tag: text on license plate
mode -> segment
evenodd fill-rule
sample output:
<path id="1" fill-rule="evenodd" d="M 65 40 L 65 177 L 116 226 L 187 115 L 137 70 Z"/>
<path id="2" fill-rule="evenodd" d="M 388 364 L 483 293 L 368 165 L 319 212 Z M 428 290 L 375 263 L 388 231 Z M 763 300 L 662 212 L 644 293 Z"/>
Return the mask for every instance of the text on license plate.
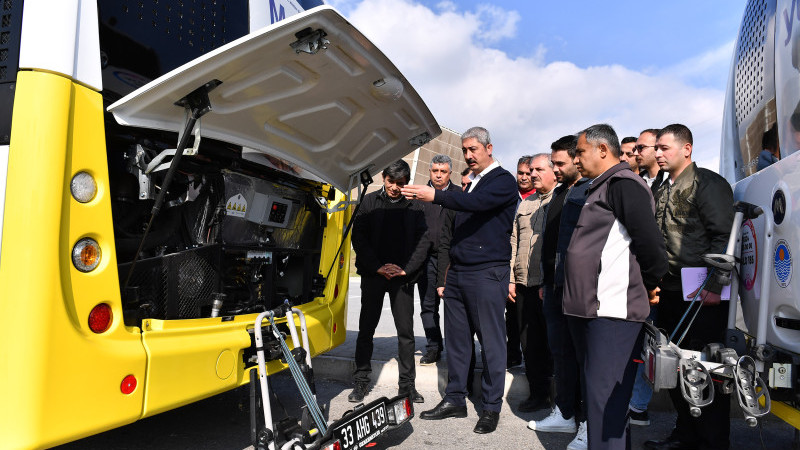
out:
<path id="1" fill-rule="evenodd" d="M 352 450 L 362 448 L 373 440 L 388 428 L 386 409 L 385 403 L 380 403 L 364 411 L 359 411 L 356 415 L 344 424 L 337 427 L 334 432 L 335 437 L 339 439 L 343 450 Z"/>

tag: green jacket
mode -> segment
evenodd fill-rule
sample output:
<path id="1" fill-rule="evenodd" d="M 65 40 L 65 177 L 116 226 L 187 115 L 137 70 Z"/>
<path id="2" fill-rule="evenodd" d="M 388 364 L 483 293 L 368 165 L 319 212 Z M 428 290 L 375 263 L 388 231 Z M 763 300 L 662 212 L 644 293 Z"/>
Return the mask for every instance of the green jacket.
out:
<path id="1" fill-rule="evenodd" d="M 734 214 L 732 189 L 728 182 L 715 172 L 698 167 L 693 162 L 677 177 L 672 185 L 667 180 L 658 190 L 656 201 L 656 220 L 664 237 L 669 265 L 668 273 L 664 277 L 661 284 L 662 289 L 673 291 L 681 291 L 680 270 L 685 267 L 701 267 L 706 266 L 700 256 L 710 253 L 725 253 L 733 221 Z M 719 292 L 719 286 L 709 286 L 710 290 Z"/>

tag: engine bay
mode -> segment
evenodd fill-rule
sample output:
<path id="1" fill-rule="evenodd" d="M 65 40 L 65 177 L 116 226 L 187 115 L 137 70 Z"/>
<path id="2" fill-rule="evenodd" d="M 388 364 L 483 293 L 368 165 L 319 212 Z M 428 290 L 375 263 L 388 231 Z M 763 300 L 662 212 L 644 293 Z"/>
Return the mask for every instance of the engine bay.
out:
<path id="1" fill-rule="evenodd" d="M 287 300 L 294 305 L 306 303 L 321 295 L 325 284 L 319 264 L 323 232 L 327 222 L 326 205 L 334 190 L 323 183 L 306 180 L 243 159 L 241 148 L 205 138 L 197 155 L 184 155 L 169 187 L 164 204 L 145 238 L 144 231 L 151 218 L 154 199 L 161 188 L 170 158 L 170 141 L 174 144 L 177 134 L 148 130 L 124 129 L 111 123 L 109 137 L 110 183 L 118 268 L 126 324 L 137 327 L 143 319 L 185 319 L 255 313 L 270 309 Z M 133 260 L 140 245 L 141 251 L 134 265 Z"/>

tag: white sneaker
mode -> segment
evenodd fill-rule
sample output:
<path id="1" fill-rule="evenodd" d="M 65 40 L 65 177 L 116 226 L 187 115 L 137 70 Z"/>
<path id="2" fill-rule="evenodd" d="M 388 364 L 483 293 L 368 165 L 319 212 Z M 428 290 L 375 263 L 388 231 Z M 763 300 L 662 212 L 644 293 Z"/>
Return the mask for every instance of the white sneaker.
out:
<path id="1" fill-rule="evenodd" d="M 567 450 L 587 450 L 588 446 L 587 425 L 585 421 L 584 422 L 580 422 L 577 434 L 567 447 Z"/>
<path id="2" fill-rule="evenodd" d="M 573 433 L 577 429 L 574 417 L 569 419 L 565 419 L 557 406 L 556 406 L 548 417 L 538 421 L 529 421 L 528 425 L 528 429 L 545 432 L 556 432 Z"/>

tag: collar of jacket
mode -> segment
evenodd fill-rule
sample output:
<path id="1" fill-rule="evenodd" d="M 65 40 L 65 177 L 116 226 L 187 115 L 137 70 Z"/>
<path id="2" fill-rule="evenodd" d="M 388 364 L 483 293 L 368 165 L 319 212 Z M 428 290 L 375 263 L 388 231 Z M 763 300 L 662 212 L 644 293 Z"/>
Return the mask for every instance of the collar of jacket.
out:
<path id="1" fill-rule="evenodd" d="M 687 166 L 676 178 L 672 184 L 673 187 L 687 183 L 687 180 L 693 180 L 695 176 L 696 170 L 696 164 L 697 163 L 693 162 Z"/>
<path id="2" fill-rule="evenodd" d="M 542 193 L 538 190 L 533 194 L 529 196 L 524 200 L 522 201 L 526 201 L 530 199 L 534 199 L 545 200 L 551 196 L 555 190 L 555 188 L 552 189 L 546 193 Z"/>

